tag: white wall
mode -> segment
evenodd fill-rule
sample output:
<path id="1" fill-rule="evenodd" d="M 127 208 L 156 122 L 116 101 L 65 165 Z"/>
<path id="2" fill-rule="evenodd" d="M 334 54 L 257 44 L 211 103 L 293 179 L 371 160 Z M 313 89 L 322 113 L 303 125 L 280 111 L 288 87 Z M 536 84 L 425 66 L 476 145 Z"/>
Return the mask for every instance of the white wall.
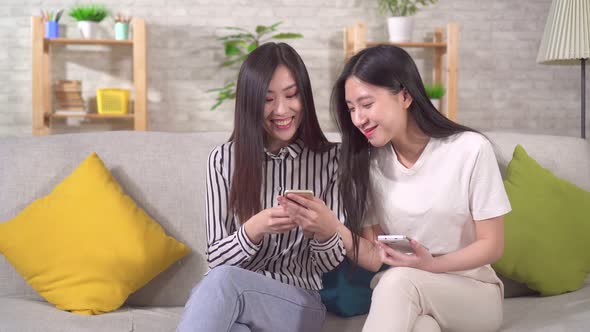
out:
<path id="1" fill-rule="evenodd" d="M 310 71 L 319 116 L 324 129 L 334 129 L 328 109 L 328 102 L 331 86 L 342 66 L 342 28 L 360 19 L 368 23 L 370 40 L 386 40 L 385 18 L 377 14 L 375 0 L 231 0 L 225 1 L 203 0 L 105 0 L 100 2 L 105 4 L 113 11 L 121 11 L 146 19 L 148 32 L 149 124 L 151 130 L 168 131 L 219 130 L 231 128 L 233 115 L 231 103 L 226 103 L 217 111 L 208 111 L 214 100 L 214 94 L 205 91 L 221 86 L 234 72 L 218 68 L 224 51 L 216 38 L 223 34 L 223 26 L 239 26 L 250 29 L 259 24 L 267 25 L 283 20 L 282 30 L 302 33 L 306 38 L 289 42 L 300 52 Z M 473 0 L 441 0 L 437 4 L 421 10 L 416 17 L 414 37 L 417 41 L 427 38 L 436 27 L 455 21 L 460 23 L 459 121 L 482 130 L 504 130 L 578 136 L 579 132 L 580 84 L 580 66 L 557 66 L 537 65 L 535 60 L 551 0 L 495 1 Z M 71 5 L 75 1 L 39 0 L 2 0 L 0 4 L 0 84 L 0 136 L 28 136 L 31 131 L 31 94 L 30 15 L 38 15 L 39 8 L 53 9 Z M 67 50 L 55 50 L 54 78 L 82 79 L 85 97 L 90 99 L 97 87 L 116 86 L 130 86 L 130 64 L 126 50 L 121 48 L 68 46 Z M 412 53 L 425 76 L 430 77 L 430 53 L 418 51 Z M 66 16 L 63 20 L 69 36 L 77 36 L 75 22 Z M 105 34 L 112 34 L 112 21 L 101 22 Z M 97 128 L 88 124 L 87 129 Z"/>

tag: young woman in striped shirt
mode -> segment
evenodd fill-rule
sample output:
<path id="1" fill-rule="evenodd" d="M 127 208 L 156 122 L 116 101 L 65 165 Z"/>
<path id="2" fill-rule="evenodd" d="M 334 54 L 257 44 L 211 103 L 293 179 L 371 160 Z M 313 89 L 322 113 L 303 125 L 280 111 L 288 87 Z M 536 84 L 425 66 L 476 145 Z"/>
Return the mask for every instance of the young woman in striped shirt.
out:
<path id="1" fill-rule="evenodd" d="M 342 220 L 337 186 L 338 146 L 327 141 L 318 124 L 309 77 L 303 61 L 293 48 L 283 43 L 267 43 L 257 48 L 247 57 L 240 70 L 237 86 L 234 131 L 228 142 L 217 147 L 210 153 L 207 174 L 207 201 L 208 275 L 194 288 L 177 331 L 320 331 L 325 317 L 325 310 L 318 292 L 322 287 L 322 274 L 335 268 L 344 259 L 345 251 L 341 237 L 337 230 Z M 279 203 L 286 189 L 310 189 L 333 212 L 328 221 L 304 224 L 306 231 L 293 219 Z"/>

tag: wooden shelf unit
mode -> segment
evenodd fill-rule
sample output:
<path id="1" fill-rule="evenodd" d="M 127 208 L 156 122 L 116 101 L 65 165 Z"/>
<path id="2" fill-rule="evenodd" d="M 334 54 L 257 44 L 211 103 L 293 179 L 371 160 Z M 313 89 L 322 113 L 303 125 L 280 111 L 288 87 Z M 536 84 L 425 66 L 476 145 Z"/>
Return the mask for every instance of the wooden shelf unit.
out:
<path id="1" fill-rule="evenodd" d="M 344 29 L 344 50 L 346 60 L 364 48 L 379 45 L 393 45 L 405 48 L 434 48 L 433 71 L 433 83 L 443 83 L 443 69 L 446 70 L 446 81 L 444 85 L 446 89 L 446 93 L 443 99 L 445 102 L 441 107 L 440 111 L 453 121 L 457 121 L 458 97 L 458 68 L 459 58 L 458 54 L 459 40 L 459 24 L 452 22 L 447 24 L 446 31 L 446 41 L 444 37 L 445 28 L 436 28 L 434 34 L 434 40 L 431 42 L 410 42 L 398 43 L 367 41 L 367 29 L 365 24 L 361 22 L 356 22 L 355 24 Z M 446 67 L 443 63 L 443 56 L 446 55 Z"/>
<path id="2" fill-rule="evenodd" d="M 134 130 L 143 131 L 147 130 L 147 64 L 146 31 L 145 21 L 135 17 L 132 22 L 133 30 L 133 40 L 95 39 L 59 38 L 45 39 L 45 26 L 41 17 L 34 15 L 31 19 L 32 37 L 32 135 L 46 135 L 51 133 L 50 120 L 54 118 L 83 117 L 93 119 L 133 119 Z M 83 114 L 53 114 L 52 105 L 51 51 L 52 46 L 67 45 L 76 45 L 92 45 L 123 46 L 132 48 L 133 69 L 134 97 L 133 113 L 122 115 Z"/>
<path id="3" fill-rule="evenodd" d="M 52 113 L 47 115 L 48 118 L 65 118 L 76 117 L 80 118 L 99 119 L 135 119 L 134 114 L 123 114 L 119 115 L 115 114 L 96 114 L 92 113 L 86 114 L 60 114 Z"/>
<path id="4" fill-rule="evenodd" d="M 123 40 L 101 39 L 91 39 L 69 38 L 53 38 L 49 39 L 44 39 L 46 43 L 51 44 L 49 45 L 56 44 L 77 44 L 98 45 L 128 45 L 132 46 L 134 42 L 131 40 Z"/>

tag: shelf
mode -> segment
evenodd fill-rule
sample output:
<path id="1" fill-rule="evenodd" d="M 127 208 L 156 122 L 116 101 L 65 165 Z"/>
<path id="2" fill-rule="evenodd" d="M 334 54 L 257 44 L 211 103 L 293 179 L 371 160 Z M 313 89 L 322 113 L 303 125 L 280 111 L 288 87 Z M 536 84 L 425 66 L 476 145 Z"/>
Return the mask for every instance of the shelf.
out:
<path id="1" fill-rule="evenodd" d="M 344 29 L 344 38 L 343 42 L 345 59 L 348 59 L 355 54 L 365 48 L 380 45 L 392 45 L 403 48 L 428 48 L 432 49 L 433 57 L 433 66 L 432 83 L 439 84 L 445 82 L 446 94 L 443 99 L 443 103 L 437 109 L 451 120 L 456 121 L 458 108 L 458 70 L 459 54 L 458 50 L 459 38 L 459 27 L 457 23 L 451 22 L 447 24 L 445 37 L 445 28 L 436 28 L 434 32 L 434 37 L 432 41 L 428 42 L 402 42 L 394 43 L 387 41 L 371 41 L 367 40 L 367 28 L 365 24 L 360 21 Z M 446 57 L 446 67 L 443 60 L 443 56 Z"/>
<path id="2" fill-rule="evenodd" d="M 110 114 L 98 114 L 94 113 L 88 114 L 55 114 L 51 113 L 53 114 L 48 114 L 48 118 L 71 118 L 73 117 L 95 119 L 134 119 L 134 114 L 124 114 L 120 115 Z"/>
<path id="3" fill-rule="evenodd" d="M 51 134 L 51 120 L 69 118 L 103 119 L 116 121 L 128 119 L 132 121 L 133 130 L 144 131 L 148 129 L 147 76 L 147 37 L 145 20 L 137 17 L 132 20 L 133 31 L 131 40 L 67 38 L 45 38 L 45 25 L 42 18 L 38 16 L 31 16 L 31 47 L 32 59 L 31 63 L 32 85 L 32 108 L 32 135 L 46 135 Z M 133 89 L 134 95 L 132 108 L 135 113 L 122 115 L 106 115 L 93 113 L 89 114 L 53 114 L 52 103 L 54 97 L 52 87 L 53 82 L 51 65 L 53 57 L 67 53 L 68 49 L 52 54 L 54 47 L 60 47 L 59 45 L 100 45 L 116 47 L 120 46 L 129 47 L 133 66 L 132 71 Z"/>
<path id="4" fill-rule="evenodd" d="M 404 48 L 404 47 L 409 48 L 446 48 L 447 46 L 448 45 L 444 42 L 402 42 L 398 43 L 384 42 L 367 42 L 367 47 L 370 47 L 380 45 L 392 45 Z"/>
<path id="5" fill-rule="evenodd" d="M 71 45 L 75 44 L 92 45 L 124 45 L 133 46 L 133 40 L 125 40 L 103 39 L 92 39 L 70 38 L 51 38 L 49 39 L 45 38 L 44 42 L 50 45 Z"/>

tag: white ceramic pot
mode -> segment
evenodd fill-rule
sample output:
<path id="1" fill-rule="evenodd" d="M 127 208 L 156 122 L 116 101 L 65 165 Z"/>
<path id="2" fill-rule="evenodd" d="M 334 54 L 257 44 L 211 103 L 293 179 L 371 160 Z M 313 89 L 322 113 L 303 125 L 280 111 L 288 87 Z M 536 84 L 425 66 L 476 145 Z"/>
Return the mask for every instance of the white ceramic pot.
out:
<path id="1" fill-rule="evenodd" d="M 389 37 L 389 41 L 394 43 L 397 42 L 409 42 L 412 40 L 413 20 L 413 16 L 404 16 L 402 17 L 389 17 L 387 18 Z"/>
<path id="2" fill-rule="evenodd" d="M 441 99 L 430 99 L 431 103 L 435 106 L 436 109 L 440 111 L 441 108 L 440 107 Z"/>
<path id="3" fill-rule="evenodd" d="M 80 31 L 82 38 L 89 39 L 97 38 L 96 37 L 98 28 L 98 24 L 97 22 L 89 21 L 79 21 L 78 23 L 78 27 Z"/>

